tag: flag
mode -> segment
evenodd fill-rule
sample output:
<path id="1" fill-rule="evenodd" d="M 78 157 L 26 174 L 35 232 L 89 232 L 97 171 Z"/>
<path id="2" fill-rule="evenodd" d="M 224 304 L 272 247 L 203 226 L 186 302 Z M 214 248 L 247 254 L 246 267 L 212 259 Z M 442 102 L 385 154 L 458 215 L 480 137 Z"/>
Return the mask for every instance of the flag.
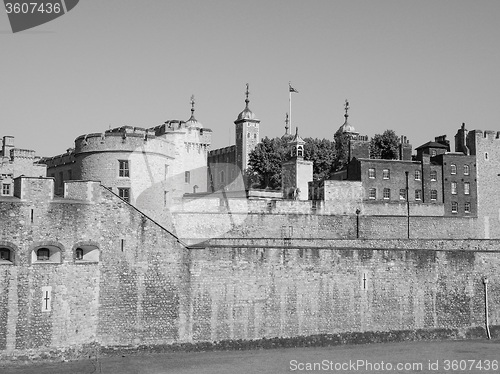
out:
<path id="1" fill-rule="evenodd" d="M 297 90 L 291 86 L 290 82 L 289 84 L 289 92 L 292 93 L 299 93 L 298 90 Z"/>

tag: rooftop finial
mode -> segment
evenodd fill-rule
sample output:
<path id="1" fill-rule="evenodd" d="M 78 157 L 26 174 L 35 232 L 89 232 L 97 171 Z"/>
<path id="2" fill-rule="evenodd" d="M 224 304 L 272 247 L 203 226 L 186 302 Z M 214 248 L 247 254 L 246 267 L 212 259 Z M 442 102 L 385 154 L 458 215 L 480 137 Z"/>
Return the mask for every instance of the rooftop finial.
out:
<path id="1" fill-rule="evenodd" d="M 349 104 L 348 100 L 346 98 L 345 103 L 345 115 L 344 115 L 347 120 L 348 115 L 349 105 Z"/>
<path id="2" fill-rule="evenodd" d="M 195 98 L 193 94 L 191 97 L 190 104 L 191 102 L 191 117 L 194 118 L 195 104 Z"/>
<path id="3" fill-rule="evenodd" d="M 250 95 L 249 89 L 249 85 L 247 82 L 246 87 L 246 93 L 245 91 L 246 98 L 245 100 L 246 104 L 246 108 L 248 108 L 249 100 L 249 93 Z"/>

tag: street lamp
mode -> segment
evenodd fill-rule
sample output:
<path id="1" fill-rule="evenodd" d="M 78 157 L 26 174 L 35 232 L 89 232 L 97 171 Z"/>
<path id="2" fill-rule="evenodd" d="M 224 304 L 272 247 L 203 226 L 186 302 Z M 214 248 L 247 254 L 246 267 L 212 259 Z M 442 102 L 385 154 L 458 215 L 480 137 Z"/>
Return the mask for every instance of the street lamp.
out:
<path id="1" fill-rule="evenodd" d="M 356 211 L 356 221 L 357 225 L 356 232 L 356 237 L 359 238 L 359 216 L 360 212 L 361 212 L 359 208 L 357 208 Z"/>

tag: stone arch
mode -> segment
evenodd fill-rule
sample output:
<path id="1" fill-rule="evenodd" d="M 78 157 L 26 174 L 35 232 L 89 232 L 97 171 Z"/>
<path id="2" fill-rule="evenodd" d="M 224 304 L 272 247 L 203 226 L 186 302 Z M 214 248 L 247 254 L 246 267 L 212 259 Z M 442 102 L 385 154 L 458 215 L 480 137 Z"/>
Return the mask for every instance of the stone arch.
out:
<path id="1" fill-rule="evenodd" d="M 86 240 L 84 241 L 80 241 L 74 244 L 71 251 L 73 260 L 75 263 L 79 263 L 100 262 L 100 246 L 97 242 L 90 240 Z M 81 258 L 79 255 L 81 252 Z"/>
<path id="2" fill-rule="evenodd" d="M 65 255 L 65 247 L 60 243 L 56 241 L 42 241 L 38 242 L 34 242 L 30 247 L 29 254 L 29 264 L 60 264 L 64 261 Z M 39 249 L 44 248 L 49 249 L 49 254 L 48 259 L 38 259 L 37 253 Z"/>
<path id="3" fill-rule="evenodd" d="M 11 264 L 17 265 L 18 263 L 18 259 L 19 249 L 14 243 L 7 241 L 0 240 L 0 249 L 5 249 L 9 250 L 9 260 L 1 260 L 0 258 L 0 265 L 13 265 Z"/>

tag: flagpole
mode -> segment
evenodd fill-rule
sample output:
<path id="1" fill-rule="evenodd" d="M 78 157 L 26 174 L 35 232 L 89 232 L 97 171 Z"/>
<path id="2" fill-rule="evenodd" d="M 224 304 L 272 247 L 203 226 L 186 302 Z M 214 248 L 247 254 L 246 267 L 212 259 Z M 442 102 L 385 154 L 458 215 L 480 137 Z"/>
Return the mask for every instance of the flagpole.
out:
<path id="1" fill-rule="evenodd" d="M 292 120 L 292 116 L 291 107 L 292 107 L 291 102 L 291 82 L 289 82 L 289 119 L 290 129 L 290 133 L 293 134 Z"/>

